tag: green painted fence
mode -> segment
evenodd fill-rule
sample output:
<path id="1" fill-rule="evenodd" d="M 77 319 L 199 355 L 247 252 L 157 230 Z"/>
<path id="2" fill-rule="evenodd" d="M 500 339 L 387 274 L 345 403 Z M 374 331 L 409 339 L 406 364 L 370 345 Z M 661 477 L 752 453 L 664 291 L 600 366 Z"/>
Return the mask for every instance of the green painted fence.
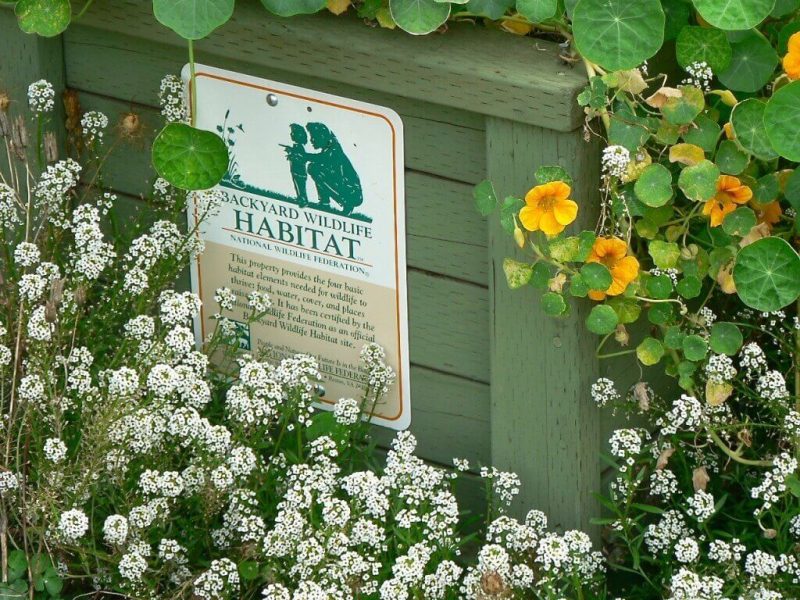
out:
<path id="1" fill-rule="evenodd" d="M 506 288 L 501 261 L 517 250 L 499 226 L 485 222 L 472 207 L 471 186 L 489 176 L 502 195 L 523 193 L 531 183 L 536 166 L 560 163 L 576 177 L 573 197 L 581 203 L 583 223 L 591 228 L 599 183 L 597 145 L 583 141 L 583 113 L 574 98 L 586 83 L 584 74 L 561 61 L 555 43 L 508 35 L 467 24 L 451 26 L 446 34 L 415 38 L 399 31 L 371 29 L 355 18 L 326 16 L 280 19 L 268 15 L 256 1 L 239 0 L 234 19 L 196 47 L 199 62 L 388 106 L 399 112 L 405 124 L 408 269 L 413 432 L 418 436 L 421 456 L 445 464 L 454 456 L 517 471 L 524 482 L 518 506 L 546 509 L 554 525 L 585 528 L 596 508 L 590 494 L 600 487 L 600 432 L 606 429 L 587 392 L 599 372 L 592 339 L 581 326 L 585 314 L 578 308 L 568 319 L 554 320 L 541 313 L 533 290 L 512 292 Z M 20 93 L 26 83 L 42 76 L 78 91 L 83 110 L 101 109 L 114 121 L 129 110 L 141 115 L 145 139 L 118 149 L 109 162 L 105 181 L 130 211 L 142 209 L 137 197 L 148 189 L 153 177 L 147 148 L 160 123 L 155 101 L 161 76 L 179 72 L 187 57 L 182 41 L 154 21 L 149 0 L 116 0 L 97 3 L 59 39 L 43 40 L 19 33 L 12 12 L 0 9 L 0 84 Z M 377 433 L 385 444 L 389 432 Z"/>

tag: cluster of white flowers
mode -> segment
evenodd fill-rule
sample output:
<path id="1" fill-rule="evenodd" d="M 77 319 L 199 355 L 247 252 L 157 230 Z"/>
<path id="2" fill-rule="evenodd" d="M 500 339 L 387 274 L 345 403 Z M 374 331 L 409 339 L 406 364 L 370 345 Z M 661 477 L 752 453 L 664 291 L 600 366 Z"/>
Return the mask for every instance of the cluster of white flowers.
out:
<path id="1" fill-rule="evenodd" d="M 517 474 L 512 472 L 501 471 L 494 467 L 481 467 L 480 472 L 480 476 L 491 483 L 492 491 L 500 500 L 502 504 L 500 508 L 501 510 L 510 506 L 514 498 L 520 493 L 521 482 Z"/>
<path id="2" fill-rule="evenodd" d="M 48 81 L 41 79 L 29 85 L 28 90 L 28 102 L 30 110 L 36 115 L 52 111 L 55 104 L 55 91 L 53 85 Z"/>
<path id="3" fill-rule="evenodd" d="M 711 354 L 705 367 L 705 373 L 709 380 L 715 383 L 723 383 L 730 382 L 736 376 L 737 371 L 733 365 L 733 360 L 728 356 L 721 354 Z"/>
<path id="4" fill-rule="evenodd" d="M 783 376 L 779 371 L 773 370 L 769 370 L 760 376 L 756 382 L 756 392 L 764 399 L 772 401 L 779 401 L 786 400 L 790 395 L 786 386 L 786 382 Z"/>
<path id="5" fill-rule="evenodd" d="M 773 468 L 765 474 L 761 483 L 757 486 L 751 489 L 751 498 L 762 500 L 762 507 L 755 511 L 756 516 L 765 511 L 769 510 L 782 494 L 787 490 L 786 479 L 798 469 L 798 461 L 788 453 L 784 452 L 774 457 L 773 462 Z"/>
<path id="6" fill-rule="evenodd" d="M 753 379 L 763 372 L 767 367 L 766 357 L 764 352 L 758 344 L 754 342 L 749 342 L 743 346 L 739 353 L 739 360 L 740 366 L 744 369 L 747 379 Z"/>
<path id="7" fill-rule="evenodd" d="M 688 85 L 697 87 L 706 92 L 710 92 L 714 73 L 708 64 L 704 61 L 695 61 L 686 67 L 687 76 L 682 82 L 683 85 Z"/>
<path id="8" fill-rule="evenodd" d="M 168 122 L 186 122 L 188 119 L 188 111 L 184 94 L 184 86 L 182 81 L 178 76 L 172 75 L 167 75 L 161 80 L 159 92 L 159 103 L 161 107 L 161 113 Z"/>
<path id="9" fill-rule="evenodd" d="M 57 526 L 57 534 L 59 539 L 65 543 L 70 544 L 75 543 L 86 534 L 89 528 L 89 520 L 85 513 L 79 509 L 71 509 L 61 513 Z"/>
<path id="10" fill-rule="evenodd" d="M 699 488 L 693 496 L 689 497 L 687 501 L 687 509 L 686 511 L 689 516 L 694 517 L 700 524 L 706 521 L 712 516 L 715 511 L 715 503 L 714 496 Z"/>
<path id="11" fill-rule="evenodd" d="M 671 596 L 667 600 L 725 600 L 724 590 L 725 582 L 723 579 L 712 575 L 704 576 L 698 574 L 682 566 L 672 577 L 670 583 Z"/>
<path id="12" fill-rule="evenodd" d="M 590 393 L 593 400 L 598 407 L 603 407 L 610 403 L 618 401 L 621 397 L 613 381 L 605 377 L 597 378 L 597 381 L 592 384 Z"/>
<path id="13" fill-rule="evenodd" d="M 265 313 L 271 306 L 271 302 L 268 294 L 253 289 L 248 295 L 248 306 L 257 314 Z"/>
<path id="14" fill-rule="evenodd" d="M 3 182 L 0 182 L 0 227 L 11 228 L 21 223 L 21 218 L 19 214 L 17 203 L 17 195 L 13 188 Z"/>
<path id="15" fill-rule="evenodd" d="M 48 438 L 45 442 L 43 449 L 44 455 L 47 460 L 55 464 L 61 463 L 65 460 L 67 453 L 67 446 L 63 441 L 57 438 Z"/>
<path id="16" fill-rule="evenodd" d="M 367 384 L 374 399 L 386 393 L 388 389 L 394 382 L 396 375 L 392 367 L 385 363 L 386 354 L 384 350 L 380 345 L 373 343 L 365 345 L 361 352 L 361 359 L 365 364 L 367 371 Z"/>
<path id="17" fill-rule="evenodd" d="M 82 205 L 74 210 L 72 223 L 75 240 L 72 256 L 72 267 L 75 273 L 81 275 L 89 280 L 96 280 L 115 257 L 115 253 L 111 244 L 104 241 L 103 234 L 100 227 L 100 216 L 97 208 L 89 205 Z"/>
<path id="18" fill-rule="evenodd" d="M 650 491 L 651 495 L 661 497 L 665 499 L 671 498 L 678 490 L 678 482 L 674 472 L 669 469 L 656 469 L 651 475 L 650 480 Z"/>
<path id="19" fill-rule="evenodd" d="M 81 126 L 82 132 L 88 144 L 92 144 L 96 141 L 102 141 L 105 130 L 109 123 L 108 117 L 103 113 L 99 111 L 88 111 L 81 117 Z"/>
<path id="20" fill-rule="evenodd" d="M 656 425 L 660 427 L 662 435 L 671 435 L 683 430 L 695 431 L 701 426 L 706 417 L 704 407 L 695 397 L 684 394 L 673 402 L 671 409 L 656 421 Z"/>
<path id="21" fill-rule="evenodd" d="M 626 173 L 631 161 L 631 156 L 629 151 L 624 146 L 616 145 L 610 145 L 604 148 L 602 155 L 602 168 L 604 173 L 611 177 L 623 177 Z"/>
<path id="22" fill-rule="evenodd" d="M 646 545 L 651 554 L 663 554 L 668 552 L 678 540 L 687 537 L 690 533 L 682 513 L 674 509 L 670 509 L 662 514 L 660 520 L 656 523 L 647 526 L 644 537 Z"/>
<path id="23" fill-rule="evenodd" d="M 228 311 L 232 310 L 236 301 L 236 296 L 233 291 L 226 287 L 216 288 L 214 296 L 214 301 L 219 304 L 220 308 Z"/>
<path id="24" fill-rule="evenodd" d="M 354 398 L 342 398 L 334 405 L 334 414 L 337 422 L 344 425 L 352 425 L 357 422 L 361 412 L 359 404 Z"/>
<path id="25" fill-rule="evenodd" d="M 199 250 L 198 243 L 191 241 L 195 238 L 188 238 L 181 233 L 175 224 L 168 221 L 161 220 L 153 224 L 148 232 L 133 240 L 128 251 L 122 259 L 125 266 L 124 289 L 134 295 L 139 295 L 149 288 L 151 272 L 161 261 L 168 259 L 173 260 L 188 256 L 194 256 Z"/>
<path id="26" fill-rule="evenodd" d="M 82 169 L 79 163 L 71 159 L 67 159 L 48 166 L 40 176 L 34 190 L 34 195 L 38 209 L 46 210 L 51 223 L 58 227 L 69 228 L 71 222 L 65 211 L 66 200 L 69 194 L 73 192 L 78 183 Z"/>

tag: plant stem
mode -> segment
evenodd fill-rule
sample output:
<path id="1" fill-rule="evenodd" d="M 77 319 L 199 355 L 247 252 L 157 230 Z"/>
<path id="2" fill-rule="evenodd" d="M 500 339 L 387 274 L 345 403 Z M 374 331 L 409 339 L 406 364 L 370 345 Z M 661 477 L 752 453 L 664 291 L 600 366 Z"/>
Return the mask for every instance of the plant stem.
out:
<path id="1" fill-rule="evenodd" d="M 188 40 L 189 63 L 190 67 L 190 123 L 194 128 L 196 120 L 196 73 L 195 69 L 194 46 L 193 40 Z"/>

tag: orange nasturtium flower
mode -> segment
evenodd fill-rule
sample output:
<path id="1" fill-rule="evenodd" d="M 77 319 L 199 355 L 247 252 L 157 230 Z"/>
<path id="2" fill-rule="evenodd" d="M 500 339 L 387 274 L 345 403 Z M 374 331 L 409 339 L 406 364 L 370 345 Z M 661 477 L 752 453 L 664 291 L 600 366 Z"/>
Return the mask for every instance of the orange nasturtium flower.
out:
<path id="1" fill-rule="evenodd" d="M 569 198 L 571 187 L 562 181 L 553 181 L 533 188 L 525 195 L 526 206 L 519 211 L 519 219 L 523 227 L 529 231 L 542 231 L 549 236 L 557 235 L 563 231 L 565 227 L 574 221 L 577 215 L 578 204 Z"/>
<path id="2" fill-rule="evenodd" d="M 720 225 L 726 215 L 734 211 L 738 205 L 746 204 L 753 196 L 752 190 L 746 185 L 742 184 L 738 178 L 730 175 L 721 175 L 717 181 L 717 191 L 714 197 L 706 201 L 703 210 L 703 215 L 710 215 L 710 223 L 712 227 L 716 227 Z"/>
<path id="3" fill-rule="evenodd" d="M 591 290 L 587 293 L 591 299 L 599 301 L 605 299 L 606 295 L 613 296 L 622 294 L 630 283 L 637 278 L 639 271 L 639 262 L 635 257 L 627 255 L 628 249 L 626 242 L 619 238 L 613 236 L 609 237 L 598 237 L 595 241 L 586 262 L 599 262 L 608 268 L 612 277 L 612 282 L 606 291 Z"/>
<path id="4" fill-rule="evenodd" d="M 793 80 L 800 79 L 800 32 L 796 32 L 788 39 L 788 52 L 784 57 L 782 62 L 784 70 L 789 78 Z"/>

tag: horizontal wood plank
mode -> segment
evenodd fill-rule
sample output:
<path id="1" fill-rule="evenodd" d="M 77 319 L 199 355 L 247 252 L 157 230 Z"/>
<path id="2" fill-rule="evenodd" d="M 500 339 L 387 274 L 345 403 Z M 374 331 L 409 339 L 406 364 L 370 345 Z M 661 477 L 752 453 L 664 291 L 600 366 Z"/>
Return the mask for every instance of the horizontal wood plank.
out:
<path id="1" fill-rule="evenodd" d="M 235 59 L 289 71 L 301 72 L 310 77 L 330 80 L 478 113 L 569 132 L 580 126 L 584 115 L 574 99 L 585 84 L 585 74 L 561 62 L 557 43 L 518 37 L 468 24 L 452 24 L 445 35 L 411 36 L 399 30 L 371 29 L 353 15 L 336 18 L 329 14 L 283 19 L 272 16 L 255 0 L 239 0 L 232 20 L 197 45 L 198 51 L 215 59 Z M 136 37 L 146 42 L 183 46 L 183 42 L 172 32 L 154 21 L 151 0 L 116 0 L 93 5 L 82 20 L 84 24 L 112 32 Z"/>

